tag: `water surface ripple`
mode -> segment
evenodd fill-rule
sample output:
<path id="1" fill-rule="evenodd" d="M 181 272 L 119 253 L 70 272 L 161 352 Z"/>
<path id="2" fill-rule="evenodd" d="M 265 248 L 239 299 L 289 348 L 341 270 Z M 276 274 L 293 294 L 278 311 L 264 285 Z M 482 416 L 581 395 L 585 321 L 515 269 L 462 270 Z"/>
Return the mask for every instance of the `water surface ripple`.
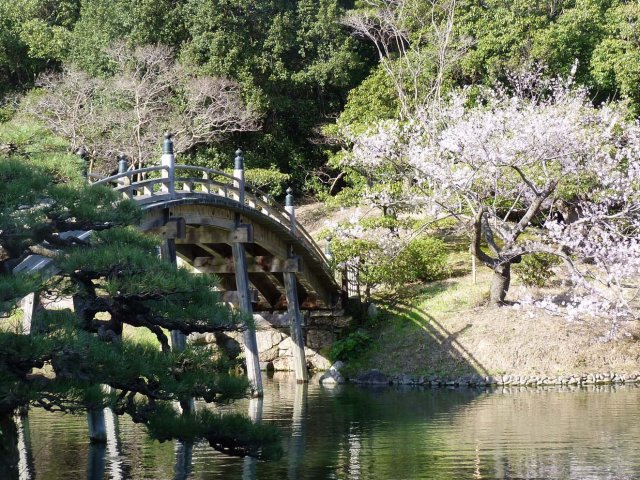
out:
<path id="1" fill-rule="evenodd" d="M 640 479 L 640 423 L 637 418 L 640 402 L 640 388 L 608 386 L 585 388 L 510 388 L 487 390 L 464 389 L 364 388 L 354 386 L 322 387 L 314 380 L 308 385 L 297 385 L 289 375 L 267 379 L 264 399 L 238 402 L 223 409 L 245 412 L 255 420 L 277 425 L 283 433 L 284 458 L 276 462 L 259 462 L 253 459 L 230 458 L 213 451 L 207 444 L 185 445 L 178 442 L 157 443 L 148 439 L 142 427 L 125 418 L 118 419 L 106 448 L 90 446 L 86 434 L 86 419 L 32 410 L 23 427 L 26 431 L 28 459 L 23 478 L 46 480 L 101 479 L 163 479 L 320 480 L 325 479 L 366 480 L 549 478 L 568 479 Z"/>

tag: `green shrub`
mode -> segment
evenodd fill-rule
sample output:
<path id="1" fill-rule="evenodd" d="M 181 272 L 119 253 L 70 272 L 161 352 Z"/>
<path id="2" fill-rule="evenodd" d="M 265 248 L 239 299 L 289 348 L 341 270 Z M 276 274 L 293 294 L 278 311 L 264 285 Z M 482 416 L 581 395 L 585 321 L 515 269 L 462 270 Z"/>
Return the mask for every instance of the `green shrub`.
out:
<path id="1" fill-rule="evenodd" d="M 339 360 L 344 361 L 348 361 L 356 358 L 363 354 L 370 346 L 372 342 L 371 337 L 365 332 L 359 330 L 348 335 L 344 338 L 337 341 L 332 345 L 329 355 L 331 361 L 334 362 Z"/>
<path id="2" fill-rule="evenodd" d="M 361 238 L 342 239 L 338 238 L 331 241 L 331 250 L 334 264 L 340 268 L 347 266 L 354 275 L 360 289 L 360 297 L 365 303 L 369 301 L 372 287 L 382 285 L 394 289 L 399 288 L 408 283 L 417 282 L 428 282 L 444 278 L 448 273 L 447 260 L 448 256 L 446 244 L 442 240 L 431 237 L 420 237 L 412 240 L 394 256 L 385 253 L 381 245 L 376 238 L 365 239 Z"/>
<path id="3" fill-rule="evenodd" d="M 291 177 L 290 175 L 279 171 L 272 167 L 268 169 L 262 168 L 253 168 L 245 170 L 245 177 L 246 181 L 257 188 L 274 197 L 279 197 L 283 195 L 285 191 L 285 185 L 290 181 Z"/>
<path id="4" fill-rule="evenodd" d="M 519 264 L 514 264 L 514 272 L 526 286 L 544 287 L 549 279 L 555 275 L 551 267 L 560 264 L 560 259 L 553 255 L 545 253 L 537 253 L 524 256 Z"/>
<path id="5" fill-rule="evenodd" d="M 406 228 L 411 225 L 411 221 L 398 219 L 396 217 L 388 216 L 382 216 L 378 217 L 363 218 L 360 222 L 360 224 L 364 229 L 386 228 L 390 230 L 401 228 Z"/>
<path id="6" fill-rule="evenodd" d="M 348 207 L 357 206 L 362 202 L 363 188 L 359 187 L 346 187 L 334 196 L 327 196 L 324 203 L 329 207 L 335 208 L 340 207 Z"/>
<path id="7" fill-rule="evenodd" d="M 446 244 L 440 239 L 432 237 L 422 237 L 412 240 L 396 259 L 397 268 L 405 273 L 404 283 L 410 282 L 419 281 L 427 282 L 441 279 L 447 276 L 447 258 L 448 256 Z"/>

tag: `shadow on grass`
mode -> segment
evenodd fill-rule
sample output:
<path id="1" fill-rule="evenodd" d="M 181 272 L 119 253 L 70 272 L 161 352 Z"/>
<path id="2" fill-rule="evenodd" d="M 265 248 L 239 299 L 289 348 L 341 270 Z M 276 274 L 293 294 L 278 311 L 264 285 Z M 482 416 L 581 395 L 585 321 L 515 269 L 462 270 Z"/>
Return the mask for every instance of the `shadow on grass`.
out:
<path id="1" fill-rule="evenodd" d="M 400 297 L 396 297 L 383 305 L 387 312 L 397 318 L 402 325 L 410 324 L 417 328 L 422 335 L 420 345 L 416 347 L 417 351 L 406 353 L 414 356 L 416 362 L 424 363 L 425 369 L 430 373 L 449 377 L 476 374 L 486 376 L 489 371 L 477 360 L 473 354 L 460 343 L 459 337 L 473 325 L 468 324 L 456 331 L 450 331 L 440 322 L 424 310 L 406 301 L 407 295 Z M 439 282 L 422 288 L 420 294 L 432 297 L 447 290 L 450 286 L 443 282 Z"/>

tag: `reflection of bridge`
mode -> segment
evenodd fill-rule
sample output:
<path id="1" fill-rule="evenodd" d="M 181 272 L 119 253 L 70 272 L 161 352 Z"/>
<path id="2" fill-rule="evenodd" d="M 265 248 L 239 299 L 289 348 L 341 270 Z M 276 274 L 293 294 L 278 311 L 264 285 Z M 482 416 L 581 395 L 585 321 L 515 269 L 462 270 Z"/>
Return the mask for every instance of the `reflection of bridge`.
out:
<path id="1" fill-rule="evenodd" d="M 161 165 L 129 171 L 121 160 L 118 174 L 106 178 L 90 175 L 95 184 L 110 185 L 125 197 L 135 200 L 146 212 L 140 228 L 162 237 L 162 255 L 167 261 L 185 264 L 199 273 L 215 273 L 221 280 L 222 299 L 236 303 L 243 312 L 251 313 L 255 310 L 287 310 L 290 322 L 296 377 L 300 381 L 307 381 L 301 325 L 302 321 L 301 309 L 331 308 L 337 303 L 339 290 L 323 253 L 305 230 L 296 223 L 292 196 L 289 190 L 284 208 L 263 192 L 245 184 L 242 153 L 236 152 L 234 175 L 198 166 L 176 165 L 171 138 L 165 137 Z M 249 377 L 259 395 L 262 390 L 255 331 L 245 331 L 244 344 Z M 174 345 L 185 341 L 174 331 L 172 338 Z"/>

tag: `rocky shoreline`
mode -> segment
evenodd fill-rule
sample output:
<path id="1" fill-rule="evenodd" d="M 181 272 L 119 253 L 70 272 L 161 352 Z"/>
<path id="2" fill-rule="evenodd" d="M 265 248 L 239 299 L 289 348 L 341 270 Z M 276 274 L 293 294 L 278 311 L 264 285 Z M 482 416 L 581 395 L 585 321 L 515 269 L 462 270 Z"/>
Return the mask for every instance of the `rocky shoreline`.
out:
<path id="1" fill-rule="evenodd" d="M 447 378 L 436 376 L 420 376 L 402 375 L 388 376 L 378 370 L 370 370 L 353 378 L 346 378 L 339 372 L 343 365 L 338 363 L 331 366 L 320 379 L 320 384 L 331 384 L 350 383 L 366 385 L 408 385 L 432 387 L 480 387 L 503 386 L 522 386 L 526 387 L 547 386 L 569 386 L 623 384 L 640 384 L 640 372 L 628 373 L 618 373 L 614 372 L 558 375 L 545 376 L 541 375 L 491 375 L 483 376 L 479 374 L 464 375 L 456 378 Z"/>

